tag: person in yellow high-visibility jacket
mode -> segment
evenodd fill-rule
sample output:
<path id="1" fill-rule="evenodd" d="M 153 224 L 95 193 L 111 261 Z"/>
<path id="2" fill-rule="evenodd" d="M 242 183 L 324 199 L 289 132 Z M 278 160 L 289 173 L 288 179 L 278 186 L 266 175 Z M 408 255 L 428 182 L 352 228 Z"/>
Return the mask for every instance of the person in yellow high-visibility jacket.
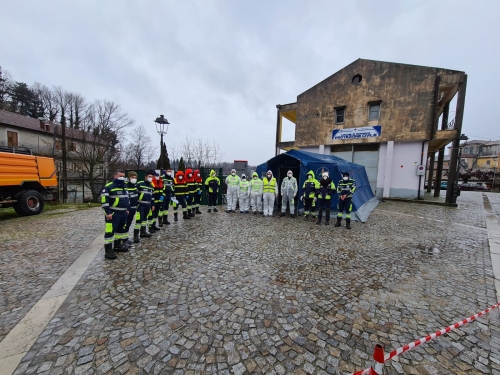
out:
<path id="1" fill-rule="evenodd" d="M 276 180 L 273 176 L 272 170 L 269 170 L 266 175 L 263 179 L 263 194 L 264 216 L 269 216 L 269 217 L 273 216 L 274 204 L 275 200 L 278 196 L 278 189 Z"/>

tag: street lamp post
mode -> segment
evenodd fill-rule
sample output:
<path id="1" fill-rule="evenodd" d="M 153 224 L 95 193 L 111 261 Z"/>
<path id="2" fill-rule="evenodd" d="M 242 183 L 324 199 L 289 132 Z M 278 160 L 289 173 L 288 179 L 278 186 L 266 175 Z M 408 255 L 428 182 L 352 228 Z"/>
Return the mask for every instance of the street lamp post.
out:
<path id="1" fill-rule="evenodd" d="M 163 137 L 168 131 L 168 125 L 170 124 L 166 118 L 164 118 L 164 115 L 160 115 L 154 122 L 156 123 L 156 129 L 158 133 L 161 137 L 160 150 L 160 175 L 163 168 Z M 165 125 L 167 125 L 167 126 L 165 130 Z"/>

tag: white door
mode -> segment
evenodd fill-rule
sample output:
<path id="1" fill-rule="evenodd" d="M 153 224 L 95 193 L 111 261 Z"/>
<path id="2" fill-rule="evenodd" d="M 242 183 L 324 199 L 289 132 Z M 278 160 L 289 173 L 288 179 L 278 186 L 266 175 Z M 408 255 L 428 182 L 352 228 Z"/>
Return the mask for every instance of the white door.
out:
<path id="1" fill-rule="evenodd" d="M 354 145 L 354 148 L 352 162 L 356 164 L 363 165 L 365 168 L 371 188 L 373 193 L 376 194 L 377 178 L 378 171 L 379 149 L 379 144 L 374 144 Z"/>

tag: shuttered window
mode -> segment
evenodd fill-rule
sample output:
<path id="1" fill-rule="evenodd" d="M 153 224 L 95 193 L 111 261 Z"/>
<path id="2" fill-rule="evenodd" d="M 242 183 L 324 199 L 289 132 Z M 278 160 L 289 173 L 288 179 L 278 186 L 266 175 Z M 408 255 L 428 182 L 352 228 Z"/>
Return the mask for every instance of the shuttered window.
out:
<path id="1" fill-rule="evenodd" d="M 16 132 L 11 131 L 7 131 L 7 135 L 8 147 L 18 147 L 18 133 Z"/>

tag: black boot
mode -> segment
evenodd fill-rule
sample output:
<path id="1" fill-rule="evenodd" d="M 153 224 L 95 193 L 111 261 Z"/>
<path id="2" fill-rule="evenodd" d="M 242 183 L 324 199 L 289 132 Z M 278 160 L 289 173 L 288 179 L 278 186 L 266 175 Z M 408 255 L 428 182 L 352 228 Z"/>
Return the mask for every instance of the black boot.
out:
<path id="1" fill-rule="evenodd" d="M 211 213 L 211 208 L 208 208 L 207 213 Z"/>
<path id="2" fill-rule="evenodd" d="M 115 253 L 113 251 L 113 244 L 109 243 L 108 243 L 104 245 L 105 251 L 105 259 L 116 259 L 117 257 Z"/>
<path id="3" fill-rule="evenodd" d="M 218 210 L 215 206 L 214 211 L 214 212 L 218 212 Z"/>
<path id="4" fill-rule="evenodd" d="M 196 207 L 196 214 L 201 214 L 202 213 L 199 208 L 200 207 Z"/>
<path id="5" fill-rule="evenodd" d="M 168 219 L 168 215 L 164 215 L 163 218 L 163 224 L 169 225 L 171 224 Z"/>
<path id="6" fill-rule="evenodd" d="M 188 220 L 192 218 L 190 217 L 189 217 L 187 212 L 183 212 L 183 218 L 184 220 Z"/>
<path id="7" fill-rule="evenodd" d="M 122 240 L 115 240 L 114 243 L 114 248 L 113 250 L 115 253 L 120 252 L 126 252 L 128 251 L 128 247 L 127 249 L 123 247 Z"/>
<path id="8" fill-rule="evenodd" d="M 305 215 L 304 217 L 304 221 L 308 221 L 309 215 Z"/>
<path id="9" fill-rule="evenodd" d="M 322 220 L 322 216 L 323 210 L 321 207 L 319 210 L 317 221 L 316 224 L 320 225 Z"/>
<path id="10" fill-rule="evenodd" d="M 346 227 L 347 229 L 351 229 L 351 224 L 350 226 L 351 220 L 350 218 L 346 218 Z"/>
<path id="11" fill-rule="evenodd" d="M 292 218 L 296 218 L 296 215 L 292 213 L 293 214 L 290 214 L 291 219 Z"/>
<path id="12" fill-rule="evenodd" d="M 160 228 L 157 226 L 156 221 L 155 221 L 152 226 L 148 227 L 150 228 L 150 233 L 151 231 L 151 230 L 156 231 L 160 231 Z"/>
<path id="13" fill-rule="evenodd" d="M 143 238 L 148 238 L 152 237 L 152 235 L 146 231 L 146 227 L 141 227 L 140 232 L 140 237 Z"/>
<path id="14" fill-rule="evenodd" d="M 280 218 L 281 217 L 285 216 L 285 212 L 283 212 L 280 214 Z"/>
<path id="15" fill-rule="evenodd" d="M 340 227 L 341 225 L 342 217 L 339 217 L 338 215 L 336 223 L 335 222 L 334 227 Z"/>
<path id="16" fill-rule="evenodd" d="M 138 229 L 134 229 L 134 238 L 133 242 L 136 243 L 140 243 L 140 239 L 139 236 L 140 230 Z"/>
<path id="17" fill-rule="evenodd" d="M 195 209 L 193 209 L 195 208 L 191 209 L 191 214 L 193 219 L 195 216 Z"/>
<path id="18" fill-rule="evenodd" d="M 330 208 L 327 208 L 326 210 L 325 221 L 326 219 L 325 225 L 329 225 L 330 223 L 329 224 L 330 218 Z"/>
<path id="19" fill-rule="evenodd" d="M 188 209 L 187 211 L 187 215 L 190 219 L 193 215 L 194 216 L 191 209 Z"/>
<path id="20" fill-rule="evenodd" d="M 174 214 L 174 221 L 177 222 L 178 220 L 178 214 L 176 211 Z"/>
<path id="21" fill-rule="evenodd" d="M 161 217 L 159 217 L 158 220 L 158 227 L 163 227 L 163 216 Z"/>
<path id="22" fill-rule="evenodd" d="M 131 242 L 130 244 L 129 240 L 126 240 L 122 242 L 122 246 L 124 250 L 124 252 L 130 251 L 129 250 L 130 246 L 131 248 Z"/>

